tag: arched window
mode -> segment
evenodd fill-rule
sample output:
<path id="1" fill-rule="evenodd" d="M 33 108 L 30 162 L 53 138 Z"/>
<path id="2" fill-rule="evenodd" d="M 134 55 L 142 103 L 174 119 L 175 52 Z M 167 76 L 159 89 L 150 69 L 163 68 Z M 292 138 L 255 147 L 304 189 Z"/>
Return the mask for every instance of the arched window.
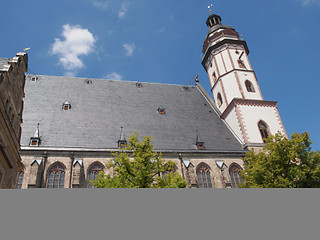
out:
<path id="1" fill-rule="evenodd" d="M 253 84 L 248 80 L 245 81 L 246 88 L 248 92 L 255 92 Z"/>
<path id="2" fill-rule="evenodd" d="M 222 98 L 220 93 L 218 93 L 217 98 L 217 103 L 219 107 L 223 104 Z"/>
<path id="3" fill-rule="evenodd" d="M 52 167 L 51 167 L 48 175 L 47 188 L 64 188 L 65 176 L 65 168 L 62 164 L 58 163 L 59 164 L 56 164 Z"/>
<path id="4" fill-rule="evenodd" d="M 241 177 L 240 174 L 241 168 L 240 166 L 236 164 L 232 164 L 229 169 L 230 179 L 231 177 L 231 183 L 233 188 L 237 188 L 239 187 L 239 183 L 242 183 L 243 182 Z"/>
<path id="5" fill-rule="evenodd" d="M 265 142 L 265 139 L 268 138 L 269 134 L 269 132 L 268 127 L 266 123 L 262 121 L 259 121 L 258 126 L 261 136 L 264 142 Z"/>
<path id="6" fill-rule="evenodd" d="M 91 180 L 95 180 L 100 172 L 103 171 L 104 168 L 102 164 L 100 163 L 95 163 L 91 165 L 88 171 L 88 188 L 94 188 L 91 182 L 89 181 Z"/>
<path id="7" fill-rule="evenodd" d="M 212 184 L 211 180 L 210 169 L 208 165 L 204 164 L 200 164 L 197 169 L 198 187 L 201 188 L 212 188 Z"/>
<path id="8" fill-rule="evenodd" d="M 17 183 L 16 189 L 17 187 L 17 189 L 21 189 L 22 185 L 23 177 L 24 177 L 24 173 L 25 172 L 21 171 L 18 176 Z"/>

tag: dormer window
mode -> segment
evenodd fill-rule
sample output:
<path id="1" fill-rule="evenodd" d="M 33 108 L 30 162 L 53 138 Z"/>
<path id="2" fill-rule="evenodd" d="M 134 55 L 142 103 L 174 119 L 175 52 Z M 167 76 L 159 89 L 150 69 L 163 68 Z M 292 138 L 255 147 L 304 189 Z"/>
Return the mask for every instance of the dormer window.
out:
<path id="1" fill-rule="evenodd" d="M 39 128 L 40 124 L 38 122 L 37 129 L 36 127 L 35 133 L 33 137 L 30 137 L 30 141 L 29 146 L 39 146 L 40 144 L 41 139 L 40 135 L 40 131 Z"/>
<path id="2" fill-rule="evenodd" d="M 127 144 L 127 141 L 125 140 L 119 140 L 118 143 L 118 148 L 122 149 L 126 148 Z"/>
<path id="3" fill-rule="evenodd" d="M 123 149 L 127 147 L 127 141 L 124 136 L 124 134 L 123 127 L 121 127 L 120 133 L 120 137 L 118 141 L 118 147 L 119 149 Z"/>
<path id="4" fill-rule="evenodd" d="M 89 85 L 93 83 L 92 80 L 88 79 L 86 79 L 85 82 L 88 86 Z"/>
<path id="5" fill-rule="evenodd" d="M 199 142 L 196 144 L 198 149 L 200 150 L 204 150 L 205 149 L 204 142 Z"/>
<path id="6" fill-rule="evenodd" d="M 142 83 L 140 82 L 138 82 L 135 84 L 137 88 L 141 88 L 142 87 Z"/>
<path id="7" fill-rule="evenodd" d="M 164 107 L 162 106 L 161 105 L 158 109 L 159 114 L 164 115 L 166 112 Z"/>
<path id="8" fill-rule="evenodd" d="M 70 110 L 71 108 L 71 104 L 67 101 L 63 103 L 62 109 L 65 110 Z"/>
<path id="9" fill-rule="evenodd" d="M 38 138 L 31 138 L 30 141 L 30 146 L 39 146 L 40 139 Z"/>
<path id="10" fill-rule="evenodd" d="M 32 76 L 31 79 L 31 81 L 37 81 L 38 79 L 38 77 L 36 76 Z"/>
<path id="11" fill-rule="evenodd" d="M 196 143 L 197 149 L 200 150 L 204 150 L 205 149 L 204 142 L 200 140 L 199 134 L 197 129 Z"/>

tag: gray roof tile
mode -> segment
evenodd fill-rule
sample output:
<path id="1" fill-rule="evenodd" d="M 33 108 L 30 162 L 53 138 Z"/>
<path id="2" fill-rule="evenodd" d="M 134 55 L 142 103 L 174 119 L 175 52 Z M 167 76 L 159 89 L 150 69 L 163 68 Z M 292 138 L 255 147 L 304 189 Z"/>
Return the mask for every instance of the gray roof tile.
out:
<path id="1" fill-rule="evenodd" d="M 136 82 L 99 79 L 91 79 L 93 84 L 86 84 L 84 78 L 80 78 L 49 76 L 38 76 L 38 81 L 31 81 L 28 75 L 25 87 L 25 99 L 23 117 L 21 145 L 28 146 L 30 139 L 34 134 L 38 123 L 40 123 L 41 147 L 67 147 L 96 149 L 101 148 L 117 148 L 117 142 L 120 136 L 120 128 L 124 126 L 124 134 L 127 139 L 133 131 L 137 130 L 141 136 L 149 135 L 153 136 L 152 142 L 157 150 L 196 150 L 196 130 L 200 131 L 199 135 L 207 150 L 220 151 L 242 151 L 241 145 L 217 115 L 196 86 L 189 86 L 186 91 L 181 85 L 143 83 L 141 88 L 136 87 Z M 67 111 L 62 109 L 62 104 L 68 100 L 72 108 Z M 165 109 L 165 115 L 160 115 L 158 109 L 161 104 Z"/>

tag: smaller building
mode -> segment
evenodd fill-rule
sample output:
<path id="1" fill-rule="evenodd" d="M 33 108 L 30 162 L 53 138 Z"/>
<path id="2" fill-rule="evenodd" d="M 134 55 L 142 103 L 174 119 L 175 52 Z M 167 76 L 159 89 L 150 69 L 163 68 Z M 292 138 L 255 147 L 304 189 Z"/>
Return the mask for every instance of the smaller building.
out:
<path id="1" fill-rule="evenodd" d="M 25 72 L 27 71 L 28 59 L 27 53 L 23 52 L 21 53 L 17 53 L 16 56 L 11 59 L 7 58 L 0 58 L 0 188 L 15 188 L 18 176 L 21 171 L 23 171 L 23 167 L 19 153 L 20 145 L 21 129 L 24 93 L 25 77 Z"/>

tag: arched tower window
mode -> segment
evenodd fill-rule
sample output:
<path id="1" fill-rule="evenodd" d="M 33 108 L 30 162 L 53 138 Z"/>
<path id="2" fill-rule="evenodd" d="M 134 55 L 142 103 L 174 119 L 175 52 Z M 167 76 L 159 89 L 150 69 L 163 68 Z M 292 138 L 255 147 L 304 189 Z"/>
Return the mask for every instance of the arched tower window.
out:
<path id="1" fill-rule="evenodd" d="M 270 136 L 269 131 L 267 124 L 261 120 L 260 122 L 259 120 L 258 126 L 261 136 L 264 142 L 265 142 L 265 139 L 268 138 L 269 134 Z"/>
<path id="2" fill-rule="evenodd" d="M 197 172 L 196 170 L 198 181 L 198 187 L 201 188 L 212 188 L 212 184 L 211 179 L 210 170 L 209 166 L 203 163 L 197 167 Z"/>
<path id="3" fill-rule="evenodd" d="M 22 185 L 23 177 L 24 177 L 24 173 L 25 172 L 21 171 L 18 176 L 17 183 L 16 189 L 17 187 L 17 189 L 21 189 Z"/>
<path id="4" fill-rule="evenodd" d="M 223 104 L 222 98 L 220 93 L 218 93 L 217 98 L 217 103 L 219 107 Z"/>
<path id="5" fill-rule="evenodd" d="M 231 180 L 231 184 L 233 188 L 237 188 L 239 187 L 239 183 L 242 183 L 243 182 L 241 177 L 240 175 L 240 171 L 242 170 L 240 166 L 237 164 L 232 164 L 229 169 L 229 172 Z"/>
<path id="6" fill-rule="evenodd" d="M 255 92 L 253 84 L 248 80 L 246 80 L 245 83 L 246 88 L 248 92 Z"/>
<path id="7" fill-rule="evenodd" d="M 94 188 L 91 182 L 89 181 L 91 180 L 95 180 L 100 172 L 103 171 L 104 168 L 102 164 L 97 162 L 97 163 L 92 164 L 89 169 L 88 172 L 88 188 Z"/>
<path id="8" fill-rule="evenodd" d="M 47 188 L 64 188 L 65 176 L 65 167 L 60 163 L 58 163 L 51 167 L 48 175 Z"/>

